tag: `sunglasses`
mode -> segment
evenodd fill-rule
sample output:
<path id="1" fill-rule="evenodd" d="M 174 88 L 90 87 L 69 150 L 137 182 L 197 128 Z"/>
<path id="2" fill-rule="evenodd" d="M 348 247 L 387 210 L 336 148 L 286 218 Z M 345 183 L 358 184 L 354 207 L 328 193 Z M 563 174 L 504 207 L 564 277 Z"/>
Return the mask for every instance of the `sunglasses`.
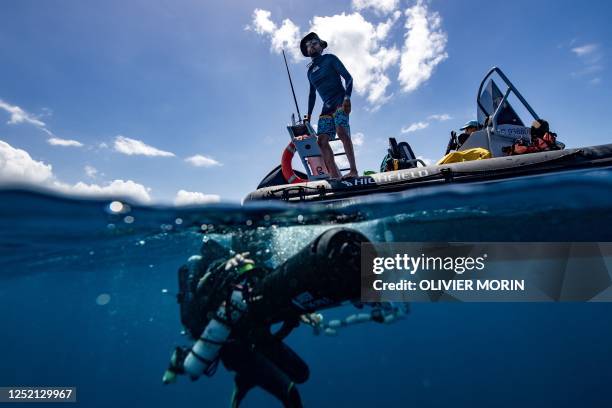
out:
<path id="1" fill-rule="evenodd" d="M 316 39 L 313 39 L 308 41 L 304 44 L 308 47 L 311 46 L 318 44 L 320 44 L 320 40 Z"/>

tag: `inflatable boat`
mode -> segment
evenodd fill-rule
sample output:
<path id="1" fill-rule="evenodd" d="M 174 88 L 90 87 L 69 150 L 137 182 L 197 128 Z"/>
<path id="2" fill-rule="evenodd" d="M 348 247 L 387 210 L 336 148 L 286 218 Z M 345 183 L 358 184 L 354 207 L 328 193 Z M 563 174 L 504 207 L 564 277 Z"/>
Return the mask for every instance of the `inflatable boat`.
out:
<path id="1" fill-rule="evenodd" d="M 481 82 L 477 96 L 477 116 L 482 128 L 463 138 L 461 145 L 451 139 L 447 153 L 458 155 L 458 160 L 448 160 L 448 155 L 437 164 L 427 166 L 416 157 L 407 142 L 397 143 L 391 138 L 387 157 L 393 160 L 396 170 L 389 170 L 349 179 L 330 179 L 322 162 L 316 141 L 316 134 L 308 123 L 292 124 L 288 129 L 291 141 L 283 154 L 282 162 L 263 179 L 256 190 L 247 195 L 244 201 L 280 200 L 292 203 L 337 200 L 356 196 L 400 191 L 412 188 L 452 183 L 467 183 L 521 177 L 530 175 L 598 167 L 612 167 L 612 144 L 568 149 L 560 142 L 545 151 L 514 155 L 508 155 L 509 150 L 519 141 L 532 139 L 533 129 L 525 125 L 507 100 L 512 92 L 536 121 L 542 121 L 532 108 L 499 68 L 492 68 Z M 290 165 L 294 152 L 298 153 L 306 171 L 294 171 Z M 503 94 L 491 78 L 485 87 L 486 80 L 496 73 L 508 87 Z M 469 154 L 474 152 L 486 152 L 475 161 Z"/>

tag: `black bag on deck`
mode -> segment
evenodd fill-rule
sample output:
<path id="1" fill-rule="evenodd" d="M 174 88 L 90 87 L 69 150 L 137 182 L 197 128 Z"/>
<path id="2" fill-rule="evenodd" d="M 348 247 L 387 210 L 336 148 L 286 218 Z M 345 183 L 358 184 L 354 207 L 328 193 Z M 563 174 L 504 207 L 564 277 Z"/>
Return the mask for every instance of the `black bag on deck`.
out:
<path id="1" fill-rule="evenodd" d="M 384 157 L 380 167 L 380 172 L 384 172 L 412 168 L 417 167 L 417 160 L 415 155 L 409 144 L 406 142 L 401 142 L 398 144 L 395 138 L 389 138 L 389 146 L 387 155 Z"/>

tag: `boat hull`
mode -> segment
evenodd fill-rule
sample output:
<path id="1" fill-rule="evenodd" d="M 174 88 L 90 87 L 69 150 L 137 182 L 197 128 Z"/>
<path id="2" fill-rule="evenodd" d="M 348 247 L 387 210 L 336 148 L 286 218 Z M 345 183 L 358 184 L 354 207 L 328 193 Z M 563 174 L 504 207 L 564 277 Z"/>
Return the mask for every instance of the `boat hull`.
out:
<path id="1" fill-rule="evenodd" d="M 449 183 L 465 183 L 489 180 L 520 177 L 530 175 L 594 167 L 612 167 L 612 144 L 595 146 L 551 151 L 465 162 L 414 168 L 375 174 L 343 180 L 323 180 L 303 183 L 278 185 L 260 188 L 250 193 L 243 201 L 279 200 L 293 203 L 298 202 L 325 201 L 343 199 L 356 196 L 400 191 L 412 188 Z"/>

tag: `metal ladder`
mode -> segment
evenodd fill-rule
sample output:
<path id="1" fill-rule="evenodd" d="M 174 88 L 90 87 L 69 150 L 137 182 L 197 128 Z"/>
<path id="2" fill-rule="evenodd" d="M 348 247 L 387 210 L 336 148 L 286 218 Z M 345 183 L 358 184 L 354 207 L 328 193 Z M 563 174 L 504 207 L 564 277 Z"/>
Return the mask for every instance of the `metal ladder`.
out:
<path id="1" fill-rule="evenodd" d="M 327 179 L 329 178 L 317 141 L 317 137 L 316 133 L 309 122 L 305 122 L 287 126 L 287 129 L 291 140 L 294 145 L 304 167 L 309 181 Z M 334 154 L 334 156 L 346 156 L 346 152 L 342 151 Z M 348 170 L 350 168 L 341 168 L 340 172 Z"/>

